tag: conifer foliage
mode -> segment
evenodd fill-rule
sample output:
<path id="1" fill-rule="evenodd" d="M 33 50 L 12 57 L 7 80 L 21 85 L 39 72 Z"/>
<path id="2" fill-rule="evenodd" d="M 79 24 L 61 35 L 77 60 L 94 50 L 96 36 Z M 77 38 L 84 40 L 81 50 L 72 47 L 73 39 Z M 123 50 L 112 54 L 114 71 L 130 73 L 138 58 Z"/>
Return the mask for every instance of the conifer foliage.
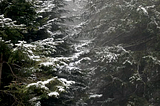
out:
<path id="1" fill-rule="evenodd" d="M 64 60 L 62 59 L 54 59 L 55 55 L 60 55 L 63 53 L 67 53 L 69 47 L 67 43 L 63 39 L 65 32 L 65 26 L 63 25 L 63 21 L 68 20 L 60 15 L 64 12 L 66 12 L 63 8 L 65 4 L 63 0 L 1 0 L 0 3 L 0 64 L 0 106 L 29 106 L 40 105 L 44 102 L 49 98 L 56 99 L 60 97 L 62 92 L 64 94 L 71 84 L 74 84 L 74 81 L 69 81 L 64 78 L 60 78 L 54 74 L 62 64 Z"/>
<path id="2" fill-rule="evenodd" d="M 0 0 L 0 106 L 159 106 L 160 102 L 160 55 L 159 57 L 160 39 L 160 2 L 157 0 L 72 0 L 74 1 L 66 0 Z M 72 10 L 73 14 L 68 15 L 65 7 L 67 2 L 72 4 L 70 5 L 76 4 L 76 8 Z M 65 24 L 72 20 L 67 16 L 70 16 L 77 21 L 72 25 L 67 25 Z M 82 11 L 77 9 L 82 9 L 80 2 L 84 2 L 82 4 L 86 4 Z"/>
<path id="3" fill-rule="evenodd" d="M 160 74 L 159 65 L 159 36 L 160 32 L 159 27 L 160 23 L 159 16 L 160 11 L 159 7 L 160 5 L 158 0 L 88 0 L 88 3 L 86 7 L 86 11 L 85 15 L 87 16 L 86 21 L 87 22 L 84 28 L 79 36 L 87 36 L 94 39 L 93 44 L 95 44 L 93 49 L 91 49 L 89 58 L 90 57 L 92 61 L 90 64 L 91 67 L 89 80 L 89 87 L 87 91 L 88 97 L 87 96 L 83 98 L 84 102 L 82 103 L 88 106 L 158 106 L 160 102 L 159 99 L 160 90 L 159 81 Z"/>

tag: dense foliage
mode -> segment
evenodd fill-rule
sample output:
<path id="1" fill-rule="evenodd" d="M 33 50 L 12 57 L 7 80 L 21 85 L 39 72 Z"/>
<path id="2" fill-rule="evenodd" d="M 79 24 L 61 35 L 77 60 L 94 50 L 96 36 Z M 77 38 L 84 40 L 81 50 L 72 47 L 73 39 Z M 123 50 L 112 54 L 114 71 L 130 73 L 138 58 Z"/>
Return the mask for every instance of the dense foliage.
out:
<path id="1" fill-rule="evenodd" d="M 87 6 L 87 9 L 88 17 L 93 17 L 86 20 L 88 24 L 84 30 L 84 33 L 89 33 L 90 36 L 99 38 L 96 42 L 101 45 L 106 45 L 119 44 L 119 43 L 123 44 L 125 48 L 134 49 L 146 49 L 153 48 L 155 49 L 158 44 L 158 40 L 156 43 L 156 40 L 160 38 L 158 38 L 159 32 L 159 1 L 155 0 L 149 0 L 145 1 L 141 0 L 140 1 L 130 0 L 111 0 L 113 1 L 108 0 L 94 1 L 90 0 Z M 153 40 L 155 43 L 155 45 L 152 44 Z M 143 47 L 146 46 L 147 48 Z"/>
<path id="2" fill-rule="evenodd" d="M 54 59 L 53 57 L 67 53 L 69 48 L 69 44 L 64 40 L 62 39 L 66 33 L 65 31 L 66 27 L 63 24 L 65 20 L 68 20 L 67 17 L 62 17 L 61 14 L 68 11 L 66 11 L 63 8 L 66 3 L 62 0 L 5 0 L 1 0 L 0 3 L 0 64 L 0 106 L 24 106 L 39 105 L 47 103 L 46 100 L 49 97 L 56 100 L 60 96 L 61 93 L 65 93 L 71 84 L 74 84 L 74 81 L 67 81 L 67 79 L 61 78 L 55 74 L 61 65 L 62 66 L 63 59 Z M 62 103 L 61 101 L 58 103 Z"/>
<path id="3" fill-rule="evenodd" d="M 82 106 L 159 106 L 160 102 L 160 70 L 160 55 L 159 57 L 160 39 L 160 1 L 158 0 L 77 0 L 70 1 L 58 0 L 1 0 L 0 3 L 0 105 L 3 106 Z M 65 7 L 67 4 L 71 7 Z M 72 11 L 65 10 L 67 8 Z"/>
<path id="4" fill-rule="evenodd" d="M 88 54 L 92 61 L 88 64 L 90 71 L 89 83 L 88 85 L 89 87 L 86 93 L 89 96 L 82 97 L 84 102 L 86 106 L 158 106 L 160 101 L 159 100 L 160 89 L 159 84 L 159 72 L 159 58 L 159 30 L 159 12 L 160 14 L 159 4 L 160 2 L 157 0 L 109 0 L 89 0 L 86 6 L 86 10 L 83 15 L 86 19 L 85 25 L 81 33 L 76 37 L 87 36 L 90 38 L 94 38 L 93 45 L 94 45 L 89 54 Z"/>

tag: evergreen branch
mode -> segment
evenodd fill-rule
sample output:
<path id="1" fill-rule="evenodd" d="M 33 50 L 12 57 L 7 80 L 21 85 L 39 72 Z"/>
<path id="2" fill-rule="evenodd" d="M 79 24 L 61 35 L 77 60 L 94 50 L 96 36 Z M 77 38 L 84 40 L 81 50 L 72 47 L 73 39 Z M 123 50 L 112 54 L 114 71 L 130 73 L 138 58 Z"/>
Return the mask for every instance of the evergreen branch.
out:
<path id="1" fill-rule="evenodd" d="M 21 102 L 19 100 L 15 95 L 13 95 L 11 91 L 5 90 L 0 90 L 0 92 L 2 92 L 6 94 L 7 95 L 11 95 L 9 96 L 13 97 L 13 98 L 15 102 L 10 106 L 14 106 L 17 102 L 18 104 L 18 105 L 24 106 L 25 105 Z"/>

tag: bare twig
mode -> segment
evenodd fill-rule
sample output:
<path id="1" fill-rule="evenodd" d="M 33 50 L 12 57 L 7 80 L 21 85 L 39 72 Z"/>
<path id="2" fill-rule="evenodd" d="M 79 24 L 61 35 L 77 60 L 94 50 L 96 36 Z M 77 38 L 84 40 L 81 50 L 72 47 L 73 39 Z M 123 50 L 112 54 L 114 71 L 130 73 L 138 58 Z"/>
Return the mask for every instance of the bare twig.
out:
<path id="1" fill-rule="evenodd" d="M 16 66 L 20 68 L 22 67 L 14 63 L 12 65 Z"/>
<path id="2" fill-rule="evenodd" d="M 102 46 L 103 46 L 112 41 L 116 39 L 125 33 L 123 32 L 121 33 L 115 37 L 103 43 Z"/>
<path id="3" fill-rule="evenodd" d="M 151 37 L 151 38 L 146 39 L 142 41 L 136 42 L 136 43 L 125 46 L 124 47 L 124 48 L 128 48 L 140 45 L 141 44 L 146 43 L 150 41 L 155 39 L 155 37 Z"/>
<path id="4" fill-rule="evenodd" d="M 11 66 L 10 66 L 11 65 L 6 62 L 3 63 L 5 63 L 9 66 L 11 73 L 12 73 L 14 77 L 18 78 L 14 73 Z"/>

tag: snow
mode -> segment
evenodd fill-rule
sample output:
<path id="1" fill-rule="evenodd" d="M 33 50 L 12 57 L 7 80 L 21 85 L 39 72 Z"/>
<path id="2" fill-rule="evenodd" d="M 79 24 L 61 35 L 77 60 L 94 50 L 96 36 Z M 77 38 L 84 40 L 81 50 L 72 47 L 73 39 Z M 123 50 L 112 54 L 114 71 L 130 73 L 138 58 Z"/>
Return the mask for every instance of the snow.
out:
<path id="1" fill-rule="evenodd" d="M 56 86 L 60 92 L 64 92 L 65 90 L 63 86 Z"/>
<path id="2" fill-rule="evenodd" d="M 32 54 L 34 53 L 30 50 L 27 51 Z"/>
<path id="3" fill-rule="evenodd" d="M 58 18 L 53 18 L 55 19 L 52 19 L 46 22 L 49 23 L 54 22 L 58 20 Z"/>
<path id="4" fill-rule="evenodd" d="M 63 78 L 59 78 L 58 80 L 62 82 L 64 86 L 68 87 L 72 84 L 75 84 L 75 81 L 67 81 L 67 80 Z"/>
<path id="5" fill-rule="evenodd" d="M 42 47 L 42 46 L 46 46 L 46 45 L 51 47 L 54 48 L 54 46 L 59 45 L 57 44 L 63 43 L 63 41 L 59 42 L 61 41 L 57 42 L 53 39 L 55 38 L 46 38 L 48 39 L 43 39 L 45 40 L 35 42 L 35 44 Z"/>
<path id="6" fill-rule="evenodd" d="M 53 65 L 53 63 L 51 62 L 42 62 L 44 63 L 40 63 L 40 65 L 49 66 Z"/>
<path id="7" fill-rule="evenodd" d="M 79 44 L 75 44 L 74 46 L 76 51 L 81 51 L 83 49 L 84 49 L 84 47 L 89 45 L 93 40 L 93 39 L 89 40 L 81 40 Z M 83 51 L 84 51 L 84 50 L 83 50 Z"/>
<path id="8" fill-rule="evenodd" d="M 41 106 L 41 102 L 39 101 L 34 105 L 37 106 Z"/>
<path id="9" fill-rule="evenodd" d="M 138 11 L 142 10 L 145 15 L 148 15 L 148 11 L 143 7 L 142 6 L 141 4 L 137 9 L 137 11 Z"/>
<path id="10" fill-rule="evenodd" d="M 126 61 L 122 63 L 124 64 L 129 63 L 130 65 L 134 64 L 130 61 L 128 60 L 124 60 Z"/>
<path id="11" fill-rule="evenodd" d="M 152 59 L 154 63 L 160 65 L 160 60 L 157 59 L 157 57 L 154 57 L 150 55 L 149 56 L 145 56 L 143 57 L 144 59 L 148 58 Z"/>
<path id="12" fill-rule="evenodd" d="M 155 8 L 155 5 L 151 5 L 153 6 L 146 6 L 147 9 L 154 8 Z"/>
<path id="13" fill-rule="evenodd" d="M 32 86 L 36 86 L 34 87 L 41 88 L 47 90 L 48 90 L 50 89 L 45 86 L 45 85 L 51 82 L 52 81 L 53 81 L 58 77 L 54 77 L 45 81 L 39 81 L 36 83 L 32 83 L 27 85 L 27 89 L 28 88 Z"/>
<path id="14" fill-rule="evenodd" d="M 41 99 L 40 98 L 40 97 L 34 97 L 28 101 L 33 102 Z"/>
<path id="15" fill-rule="evenodd" d="M 56 5 L 51 2 L 53 1 L 47 1 L 49 2 L 44 2 L 43 7 L 41 10 L 37 11 L 39 13 L 48 12 L 52 11 L 52 10 L 55 6 Z"/>
<path id="16" fill-rule="evenodd" d="M 31 55 L 33 56 L 29 55 L 28 55 L 30 59 L 34 60 L 35 61 L 40 61 L 40 59 L 41 61 L 40 56 Z"/>
<path id="17" fill-rule="evenodd" d="M 53 96 L 58 97 L 59 95 L 59 93 L 55 91 L 56 92 L 52 92 L 47 95 L 49 96 Z"/>
<path id="18" fill-rule="evenodd" d="M 69 70 L 76 70 L 80 68 L 73 66 L 68 65 L 70 66 L 66 65 L 68 66 L 65 66 L 66 70 L 68 69 Z"/>
<path id="19" fill-rule="evenodd" d="M 72 0 L 64 0 L 67 1 L 74 1 Z"/>
<path id="20" fill-rule="evenodd" d="M 58 91 L 59 92 L 65 92 L 65 88 L 68 88 L 70 85 L 76 83 L 73 81 L 69 81 L 63 78 L 54 77 L 45 81 L 39 81 L 35 83 L 28 84 L 26 88 L 31 88 L 29 87 L 35 86 L 36 88 L 40 88 L 46 90 L 48 92 L 48 96 L 53 96 L 58 97 L 59 95 Z M 63 85 L 61 86 L 57 85 L 56 88 L 57 88 L 56 91 L 50 91 L 50 89 L 44 85 L 51 83 L 49 82 L 53 81 L 57 81 L 56 80 L 60 81 Z M 30 100 L 31 101 L 35 101 L 40 98 L 35 97 Z"/>
<path id="21" fill-rule="evenodd" d="M 92 59 L 88 57 L 85 57 L 81 59 L 77 61 L 76 61 L 74 65 L 78 65 L 79 64 L 83 61 L 90 61 Z"/>
<path id="22" fill-rule="evenodd" d="M 79 24 L 74 26 L 74 28 L 79 28 L 86 24 L 86 22 L 82 22 Z"/>
<path id="23" fill-rule="evenodd" d="M 16 44 L 14 44 L 18 47 L 22 47 L 24 43 L 25 45 L 26 41 L 17 41 L 20 43 Z"/>
<path id="24" fill-rule="evenodd" d="M 11 43 L 11 40 L 7 41 L 5 41 L 6 45 L 8 43 Z M 0 40 L 1 40 L 1 39 L 0 38 Z"/>
<path id="25" fill-rule="evenodd" d="M 53 32 L 52 36 L 59 35 L 63 34 L 62 33 L 61 31 L 55 31 L 57 32 Z"/>
<path id="26" fill-rule="evenodd" d="M 79 59 L 77 58 L 84 54 L 89 53 L 89 50 L 84 50 L 86 51 L 81 51 L 78 53 L 73 54 L 72 56 L 72 60 Z"/>
<path id="27" fill-rule="evenodd" d="M 22 45 L 27 48 L 31 48 L 35 50 L 36 46 L 37 45 L 27 44 Z"/>
<path id="28" fill-rule="evenodd" d="M 19 49 L 19 48 L 23 48 L 25 54 L 31 59 L 35 61 L 40 61 L 40 57 L 38 54 L 37 57 L 33 51 L 37 49 L 37 45 L 33 44 L 27 44 L 26 41 L 17 41 L 20 42 L 14 45 L 18 47 L 16 47 L 12 50 L 15 51 Z"/>
<path id="29" fill-rule="evenodd" d="M 106 59 L 108 64 L 109 63 L 110 63 L 118 58 L 119 54 L 117 54 L 107 51 L 103 51 L 105 52 L 96 52 L 97 55 L 101 55 L 100 56 L 98 59 L 98 61 L 104 62 Z"/>
<path id="30" fill-rule="evenodd" d="M 103 96 L 102 94 L 92 94 L 94 95 L 90 95 L 89 98 L 99 98 Z"/>
<path id="31" fill-rule="evenodd" d="M 59 57 L 51 58 L 53 57 L 49 57 L 45 59 L 48 61 L 42 62 L 40 63 L 40 65 L 49 66 L 53 65 L 58 67 L 57 68 L 63 67 L 59 65 L 60 64 L 64 66 L 67 65 L 65 62 L 62 62 L 68 60 L 70 58 L 65 57 L 67 58 L 63 57 Z M 56 65 L 56 62 L 59 62 L 59 64 Z"/>
<path id="32" fill-rule="evenodd" d="M 77 9 L 73 9 L 73 11 L 77 11 Z"/>
<path id="33" fill-rule="evenodd" d="M 15 21 L 14 21 L 10 18 L 5 18 L 3 13 L 1 16 L 0 14 L 0 21 L 1 27 L 12 27 L 10 28 L 14 27 L 12 28 L 22 29 L 26 29 L 24 27 L 26 26 L 23 24 L 18 25 L 14 24 L 17 22 Z"/>
<path id="34" fill-rule="evenodd" d="M 3 21 L 5 22 L 12 21 L 12 19 L 10 18 L 4 18 Z"/>
<path id="35" fill-rule="evenodd" d="M 76 67 L 76 65 L 77 65 L 82 61 L 88 61 L 92 60 L 88 57 L 85 57 L 79 60 L 77 60 L 80 56 L 89 52 L 89 50 L 87 49 L 83 49 L 86 47 L 83 47 L 87 45 L 92 42 L 90 41 L 92 40 L 82 40 L 78 45 L 76 44 L 74 45 L 75 49 L 77 52 L 78 53 L 75 53 L 69 57 L 53 57 L 55 58 L 49 57 L 45 59 L 45 60 L 40 63 L 40 65 L 49 66 L 54 66 L 58 69 L 63 69 L 65 68 L 67 70 L 76 70 L 80 68 Z M 58 43 L 59 43 L 59 41 L 55 41 Z M 69 63 L 67 62 L 72 61 Z M 47 40 L 46 42 L 48 42 Z M 61 44 L 61 41 L 60 42 Z M 42 43 L 41 44 L 42 46 Z"/>

